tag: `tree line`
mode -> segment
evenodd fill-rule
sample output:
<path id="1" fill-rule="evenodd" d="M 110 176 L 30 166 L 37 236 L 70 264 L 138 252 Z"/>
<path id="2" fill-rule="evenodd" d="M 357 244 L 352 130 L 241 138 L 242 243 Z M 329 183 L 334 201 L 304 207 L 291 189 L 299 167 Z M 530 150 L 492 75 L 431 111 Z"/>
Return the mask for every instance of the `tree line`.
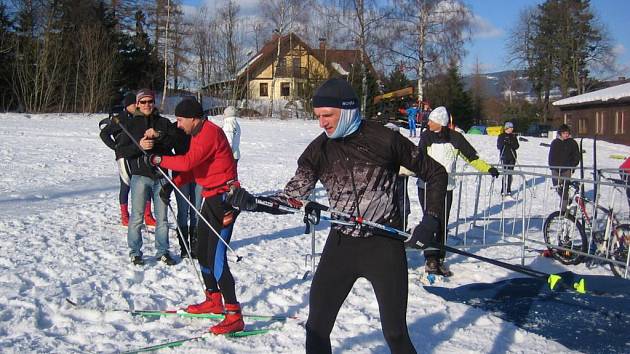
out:
<path id="1" fill-rule="evenodd" d="M 374 0 L 260 0 L 255 15 L 247 14 L 234 0 L 218 0 L 214 7 L 202 6 L 186 13 L 180 0 L 10 0 L 0 5 L 0 109 L 33 112 L 95 112 L 107 110 L 126 91 L 147 87 L 170 94 L 186 90 L 196 91 L 210 83 L 234 79 L 252 55 L 274 36 L 294 33 L 314 47 L 322 38 L 330 48 L 358 50 L 360 57 L 348 77 L 362 97 L 362 108 L 368 107 L 371 97 L 400 84 L 415 85 L 419 100 L 430 100 L 433 106 L 445 104 L 470 124 L 498 110 L 479 84 L 465 90 L 460 73 L 465 44 L 470 38 L 474 18 L 470 8 L 461 0 L 394 0 L 388 3 Z M 587 0 L 550 0 L 523 13 L 511 39 L 513 62 L 526 71 L 540 99 L 534 105 L 544 111 L 549 91 L 558 84 L 567 96 L 573 87 L 582 92 L 587 88 L 591 64 L 606 56 L 610 51 L 604 30 L 598 25 Z M 532 112 L 505 107 L 504 111 Z M 368 61 L 376 71 L 376 77 L 369 71 Z"/>

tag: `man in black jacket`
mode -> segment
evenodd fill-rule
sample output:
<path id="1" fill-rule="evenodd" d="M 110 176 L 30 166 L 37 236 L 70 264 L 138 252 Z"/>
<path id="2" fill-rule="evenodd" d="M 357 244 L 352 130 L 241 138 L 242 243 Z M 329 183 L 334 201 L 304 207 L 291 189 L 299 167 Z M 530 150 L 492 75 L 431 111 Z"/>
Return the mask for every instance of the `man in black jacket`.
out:
<path id="1" fill-rule="evenodd" d="M 512 122 L 506 122 L 504 126 L 504 132 L 499 135 L 497 139 L 497 147 L 500 153 L 500 160 L 503 166 L 502 166 L 504 170 L 509 170 L 513 171 L 516 163 L 517 157 L 516 151 L 519 147 L 518 137 L 513 133 L 514 129 Z M 511 188 L 513 176 L 510 174 L 503 175 L 503 181 L 501 191 L 501 195 L 508 199 L 512 200 L 511 193 Z"/>
<path id="2" fill-rule="evenodd" d="M 155 231 L 155 239 L 156 257 L 168 265 L 175 265 L 174 260 L 170 257 L 169 250 L 167 218 L 167 205 L 158 197 L 162 185 L 168 183 L 158 171 L 148 162 L 143 153 L 126 134 L 121 136 L 120 147 L 121 156 L 125 158 L 131 175 L 130 186 L 132 208 L 127 238 L 132 263 L 138 265 L 144 264 L 141 251 L 142 243 L 141 230 L 144 207 L 148 199 L 152 196 L 157 224 Z M 155 100 L 153 90 L 143 89 L 136 94 L 136 102 L 137 108 L 132 119 L 128 120 L 126 128 L 147 154 L 166 155 L 172 155 L 171 151 L 174 145 L 174 134 L 171 123 L 168 119 L 162 117 L 154 106 Z"/>
<path id="3" fill-rule="evenodd" d="M 402 226 L 402 212 L 397 204 L 396 180 L 401 165 L 427 180 L 427 198 L 433 201 L 427 209 L 422 223 L 414 229 L 413 236 L 407 243 L 408 247 L 423 248 L 432 243 L 439 224 L 438 217 L 446 192 L 447 175 L 443 167 L 401 135 L 375 122 L 361 121 L 358 97 L 350 85 L 343 79 L 329 79 L 319 87 L 313 97 L 314 113 L 325 132 L 312 141 L 298 160 L 298 169 L 279 197 L 295 206 L 308 197 L 320 180 L 327 192 L 331 208 L 357 217 L 398 228 Z M 387 235 L 382 231 L 365 226 L 333 224 L 312 282 L 309 299 L 310 310 L 306 326 L 306 353 L 331 353 L 330 335 L 340 308 L 358 278 L 364 277 L 372 284 L 378 303 L 384 337 L 392 353 L 416 353 L 409 337 L 406 321 L 408 274 L 404 243 Z M 252 197 L 242 189 L 236 189 L 227 199 L 242 210 L 253 210 Z M 308 202 L 304 207 L 308 214 L 311 209 Z"/>
<path id="4" fill-rule="evenodd" d="M 574 172 L 574 168 L 578 165 L 581 159 L 581 153 L 577 143 L 571 136 L 569 125 L 563 124 L 559 127 L 557 137 L 551 144 L 548 159 L 548 163 L 553 177 L 552 182 L 558 193 L 561 198 L 560 210 L 565 211 L 569 201 L 568 192 L 568 188 L 569 180 L 556 177 L 561 177 L 570 178 Z"/>
<path id="5" fill-rule="evenodd" d="M 121 225 L 128 226 L 129 221 L 128 200 L 130 176 L 125 159 L 121 155 L 119 147 L 120 139 L 124 134 L 118 123 L 112 122 L 112 116 L 117 115 L 119 121 L 126 125 L 128 120 L 132 117 L 136 109 L 136 95 L 130 92 L 124 96 L 122 109 L 119 106 L 114 108 L 109 117 L 101 121 L 99 125 L 101 130 L 100 135 L 101 140 L 111 149 L 115 151 L 115 156 L 119 172 L 120 185 L 119 194 L 119 198 L 121 217 Z M 149 201 L 145 206 L 145 222 L 146 226 L 154 227 L 156 223 L 151 213 L 151 202 Z"/>

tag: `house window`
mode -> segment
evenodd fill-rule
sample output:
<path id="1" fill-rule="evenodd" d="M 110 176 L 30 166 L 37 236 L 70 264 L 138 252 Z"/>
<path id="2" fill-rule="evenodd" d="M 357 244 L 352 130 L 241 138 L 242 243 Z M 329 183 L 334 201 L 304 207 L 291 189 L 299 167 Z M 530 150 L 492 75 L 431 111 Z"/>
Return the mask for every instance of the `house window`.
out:
<path id="1" fill-rule="evenodd" d="M 298 82 L 297 85 L 298 97 L 305 97 L 305 83 L 303 82 Z"/>
<path id="2" fill-rule="evenodd" d="M 625 112 L 621 111 L 622 112 L 616 112 L 615 115 L 615 134 L 624 134 L 625 130 L 624 128 L 624 124 Z"/>
<path id="3" fill-rule="evenodd" d="M 595 134 L 604 134 L 604 112 L 596 112 L 596 121 Z"/>
<path id="4" fill-rule="evenodd" d="M 288 97 L 290 94 L 290 83 L 286 82 L 282 82 L 280 87 L 281 91 L 280 95 L 283 97 Z"/>
<path id="5" fill-rule="evenodd" d="M 587 119 L 582 118 L 578 120 L 578 134 L 583 135 L 587 134 L 588 132 L 587 123 Z"/>
<path id="6" fill-rule="evenodd" d="M 268 83 L 260 83 L 260 89 L 259 96 L 262 97 L 267 97 L 268 95 Z"/>

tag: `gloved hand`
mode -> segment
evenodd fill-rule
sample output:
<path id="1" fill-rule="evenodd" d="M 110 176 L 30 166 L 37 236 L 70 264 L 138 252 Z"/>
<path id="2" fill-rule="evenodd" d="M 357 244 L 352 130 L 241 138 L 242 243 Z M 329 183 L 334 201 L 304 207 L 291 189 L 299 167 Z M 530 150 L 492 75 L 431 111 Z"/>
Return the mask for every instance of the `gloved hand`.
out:
<path id="1" fill-rule="evenodd" d="M 256 199 L 248 192 L 244 188 L 233 186 L 227 195 L 226 202 L 237 208 L 242 211 L 246 210 L 249 211 L 253 211 L 257 208 Z"/>
<path id="2" fill-rule="evenodd" d="M 159 166 L 161 162 L 162 158 L 162 156 L 154 154 L 150 154 L 147 156 L 148 155 L 144 155 L 145 160 L 149 166 Z"/>
<path id="3" fill-rule="evenodd" d="M 488 171 L 488 172 L 493 178 L 497 178 L 499 177 L 499 173 L 497 169 L 495 167 L 491 167 Z"/>
<path id="4" fill-rule="evenodd" d="M 416 226 L 413 230 L 412 235 L 406 242 L 405 240 L 405 246 L 407 247 L 419 249 L 424 249 L 430 246 L 435 243 L 435 236 L 438 231 L 439 225 L 437 218 L 429 214 L 425 214 L 421 223 Z"/>
<path id="5" fill-rule="evenodd" d="M 311 201 L 307 201 L 304 207 L 304 223 L 310 223 L 316 226 L 319 222 L 321 217 L 321 211 L 327 211 L 328 207 L 319 203 Z"/>
<path id="6" fill-rule="evenodd" d="M 171 183 L 166 182 L 161 188 L 159 194 L 160 199 L 167 205 L 170 203 L 170 196 L 174 188 Z"/>

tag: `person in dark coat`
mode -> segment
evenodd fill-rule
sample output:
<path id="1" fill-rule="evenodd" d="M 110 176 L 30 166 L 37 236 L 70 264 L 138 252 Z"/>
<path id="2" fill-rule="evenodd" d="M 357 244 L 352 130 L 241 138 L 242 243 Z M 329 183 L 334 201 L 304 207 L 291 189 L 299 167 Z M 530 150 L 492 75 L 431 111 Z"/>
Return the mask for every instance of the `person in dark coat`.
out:
<path id="1" fill-rule="evenodd" d="M 503 166 L 502 166 L 504 170 L 509 170 L 513 171 L 517 160 L 517 151 L 519 147 L 517 136 L 513 133 L 514 129 L 512 122 L 506 122 L 504 126 L 504 132 L 499 135 L 497 139 L 497 147 L 500 153 L 500 160 Z M 501 195 L 508 199 L 511 199 L 511 188 L 513 176 L 510 174 L 505 174 L 503 177 L 502 189 L 501 190 Z"/>
<path id="2" fill-rule="evenodd" d="M 408 273 L 405 247 L 424 248 L 436 242 L 435 237 L 439 224 L 438 217 L 446 193 L 447 175 L 443 167 L 402 135 L 372 121 L 361 121 L 359 101 L 349 82 L 335 77 L 326 81 L 315 91 L 313 98 L 314 113 L 324 132 L 312 141 L 299 158 L 297 170 L 278 197 L 294 207 L 303 206 L 307 215 L 311 214 L 311 202 L 302 205 L 320 180 L 327 192 L 330 208 L 363 219 L 397 228 L 402 226 L 403 220 L 398 201 L 396 181 L 401 165 L 427 181 L 427 198 L 433 201 L 427 208 L 421 223 L 414 228 L 413 235 L 406 243 L 388 236 L 385 231 L 360 224 L 332 224 L 319 264 L 312 281 L 309 297 L 309 315 L 306 324 L 306 353 L 332 353 L 330 335 L 340 308 L 358 278 L 363 277 L 372 284 L 379 309 L 384 337 L 392 353 L 416 353 L 408 333 L 406 318 L 408 287 Z M 227 200 L 242 210 L 257 210 L 256 200 L 240 187 L 231 193 Z"/>
<path id="3" fill-rule="evenodd" d="M 124 124 L 131 119 L 136 108 L 135 101 L 135 94 L 130 92 L 125 95 L 121 106 L 114 107 L 109 117 L 101 121 L 99 125 L 101 130 L 100 135 L 101 140 L 111 149 L 115 151 L 116 162 L 119 170 L 120 187 L 119 192 L 119 200 L 121 216 L 121 224 L 128 227 L 129 219 L 128 197 L 129 193 L 130 174 L 127 167 L 125 159 L 121 155 L 119 147 L 120 137 L 124 134 L 118 123 L 112 121 L 113 116 L 117 116 L 118 120 Z M 145 225 L 155 227 L 155 220 L 151 213 L 151 205 L 150 201 L 145 206 Z"/>
<path id="4" fill-rule="evenodd" d="M 147 161 L 145 153 L 149 154 L 172 155 L 175 138 L 171 122 L 166 118 L 162 117 L 155 106 L 155 96 L 152 90 L 142 88 L 136 95 L 136 110 L 133 118 L 127 121 L 126 128 L 132 136 L 135 142 L 126 134 L 121 135 L 120 148 L 121 156 L 125 158 L 131 175 L 130 189 L 132 208 L 128 230 L 127 239 L 132 263 L 136 265 L 144 265 L 141 248 L 142 244 L 141 231 L 144 207 L 147 201 L 152 198 L 156 216 L 155 242 L 156 258 L 168 265 L 173 265 L 177 263 L 171 258 L 169 251 L 167 216 L 167 206 L 161 199 L 159 195 L 161 186 L 168 183 L 159 171 Z M 138 142 L 143 151 L 137 147 Z"/>
<path id="5" fill-rule="evenodd" d="M 569 201 L 568 190 L 569 180 L 561 178 L 571 178 L 576 166 L 580 163 L 581 155 L 577 142 L 571 136 L 570 126 L 563 124 L 558 128 L 558 134 L 551 144 L 548 158 L 548 162 L 552 176 L 552 182 L 558 193 L 561 198 L 560 210 L 565 211 Z"/>
<path id="6" fill-rule="evenodd" d="M 128 205 L 129 183 L 129 173 L 126 167 L 125 161 L 122 157 L 118 148 L 118 142 L 121 134 L 123 134 L 122 130 L 118 124 L 112 121 L 112 117 L 116 117 L 125 124 L 135 110 L 135 94 L 129 93 L 124 96 L 123 105 L 114 107 L 110 113 L 109 117 L 103 120 L 99 123 L 100 133 L 99 135 L 104 144 L 115 152 L 115 157 L 119 172 L 119 180 L 120 184 L 119 193 L 119 201 L 121 216 L 121 224 L 127 227 L 129 220 Z"/>

